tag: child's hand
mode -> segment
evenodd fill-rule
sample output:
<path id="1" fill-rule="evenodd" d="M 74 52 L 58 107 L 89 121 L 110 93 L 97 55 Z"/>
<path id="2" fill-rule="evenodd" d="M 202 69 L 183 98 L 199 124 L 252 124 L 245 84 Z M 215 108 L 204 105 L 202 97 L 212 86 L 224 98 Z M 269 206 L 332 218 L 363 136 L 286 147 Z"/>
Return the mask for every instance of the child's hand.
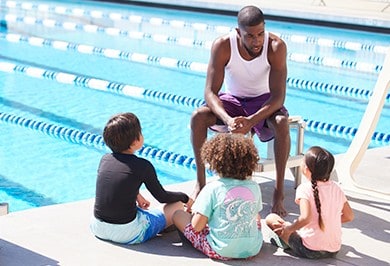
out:
<path id="1" fill-rule="evenodd" d="M 138 206 L 142 209 L 146 209 L 145 210 L 149 208 L 150 204 L 151 203 L 147 200 L 139 193 L 137 196 L 137 202 Z"/>
<path id="2" fill-rule="evenodd" d="M 289 222 L 284 222 L 282 223 L 274 224 L 275 228 L 276 227 L 273 231 L 280 236 L 283 234 L 289 234 L 293 232 L 294 231 L 291 227 L 291 223 Z"/>
<path id="3" fill-rule="evenodd" d="M 261 217 L 260 213 L 258 213 L 256 219 L 257 228 L 260 230 L 261 230 Z"/>
<path id="4" fill-rule="evenodd" d="M 277 222 L 272 224 L 273 228 L 274 228 L 273 231 L 279 236 L 281 235 L 284 229 L 284 223 L 283 221 L 279 221 Z"/>
<path id="5" fill-rule="evenodd" d="M 188 202 L 184 205 L 185 211 L 191 213 L 192 211 L 191 209 L 194 202 L 195 201 L 191 198 L 189 198 Z"/>

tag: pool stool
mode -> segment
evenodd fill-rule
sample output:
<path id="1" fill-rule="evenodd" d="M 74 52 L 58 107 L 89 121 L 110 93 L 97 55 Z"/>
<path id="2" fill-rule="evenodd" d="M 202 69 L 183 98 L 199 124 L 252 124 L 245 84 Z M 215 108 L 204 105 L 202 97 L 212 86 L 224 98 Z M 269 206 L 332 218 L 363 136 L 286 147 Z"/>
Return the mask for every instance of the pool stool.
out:
<path id="1" fill-rule="evenodd" d="M 304 137 L 304 133 L 306 125 L 305 121 L 299 116 L 290 116 L 288 119 L 290 129 L 297 129 L 296 140 L 296 150 L 294 155 L 290 155 L 287 162 L 286 167 L 291 170 L 294 176 L 295 182 L 295 188 L 301 183 L 301 164 L 303 157 Z M 266 158 L 261 158 L 256 171 L 260 172 L 275 171 L 274 153 L 273 146 L 275 140 L 271 140 L 267 142 L 267 154 Z M 226 125 L 218 126 L 220 125 L 211 127 L 211 131 L 220 133 L 228 131 Z M 252 131 L 251 137 L 253 138 L 254 134 Z"/>

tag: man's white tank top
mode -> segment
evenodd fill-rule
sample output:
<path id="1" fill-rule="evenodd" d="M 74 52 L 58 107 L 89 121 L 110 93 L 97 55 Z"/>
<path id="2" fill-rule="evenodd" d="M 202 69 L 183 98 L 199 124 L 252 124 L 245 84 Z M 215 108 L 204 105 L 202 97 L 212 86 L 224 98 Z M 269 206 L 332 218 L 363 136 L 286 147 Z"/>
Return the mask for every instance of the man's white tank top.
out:
<path id="1" fill-rule="evenodd" d="M 225 68 L 225 74 L 224 83 L 226 92 L 234 96 L 241 97 L 255 97 L 269 92 L 269 79 L 270 67 L 267 56 L 269 33 L 265 32 L 263 48 L 261 55 L 249 61 L 242 58 L 239 52 L 237 42 L 237 33 L 235 30 L 230 33 L 229 39 L 230 37 L 231 54 L 230 59 Z"/>

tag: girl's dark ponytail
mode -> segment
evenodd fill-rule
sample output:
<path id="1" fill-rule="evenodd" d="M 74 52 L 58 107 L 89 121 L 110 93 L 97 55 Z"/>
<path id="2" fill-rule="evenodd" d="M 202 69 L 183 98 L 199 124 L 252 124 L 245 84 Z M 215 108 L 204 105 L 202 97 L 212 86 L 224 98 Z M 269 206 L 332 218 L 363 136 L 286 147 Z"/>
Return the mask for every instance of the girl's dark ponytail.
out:
<path id="1" fill-rule="evenodd" d="M 333 155 L 325 149 L 318 146 L 312 146 L 305 155 L 305 163 L 311 173 L 311 180 L 314 198 L 318 215 L 318 221 L 320 229 L 324 230 L 325 226 L 322 219 L 321 210 L 321 204 L 319 194 L 317 181 L 323 181 L 325 182 L 329 180 L 331 173 L 333 169 L 335 160 Z"/>

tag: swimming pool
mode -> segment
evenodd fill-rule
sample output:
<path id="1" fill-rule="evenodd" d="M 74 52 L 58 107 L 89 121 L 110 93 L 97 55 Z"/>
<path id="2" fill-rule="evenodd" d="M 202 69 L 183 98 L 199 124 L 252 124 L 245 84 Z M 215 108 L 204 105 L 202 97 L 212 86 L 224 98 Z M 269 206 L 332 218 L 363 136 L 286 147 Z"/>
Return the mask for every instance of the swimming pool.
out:
<path id="1" fill-rule="evenodd" d="M 145 138 L 145 146 L 139 154 L 150 159 L 156 167 L 163 184 L 167 184 L 196 179 L 190 140 L 189 119 L 194 108 L 202 104 L 203 87 L 211 42 L 215 37 L 231 30 L 236 25 L 235 17 L 126 5 L 86 3 L 75 5 L 45 1 L 2 1 L 1 17 L 7 22 L 8 28 L 0 33 L 0 157 L 0 202 L 9 202 L 11 211 L 90 198 L 94 196 L 96 172 L 100 158 L 107 150 L 102 142 L 101 131 L 110 116 L 119 112 L 132 111 L 140 118 Z M 384 34 L 329 28 L 322 28 L 306 25 L 267 21 L 267 29 L 282 36 L 288 44 L 288 88 L 286 104 L 291 114 L 302 116 L 308 123 L 305 135 L 305 149 L 314 144 L 323 145 L 336 154 L 345 152 L 357 128 L 380 69 L 390 37 Z M 388 98 L 370 147 L 389 145 L 390 107 Z"/>

